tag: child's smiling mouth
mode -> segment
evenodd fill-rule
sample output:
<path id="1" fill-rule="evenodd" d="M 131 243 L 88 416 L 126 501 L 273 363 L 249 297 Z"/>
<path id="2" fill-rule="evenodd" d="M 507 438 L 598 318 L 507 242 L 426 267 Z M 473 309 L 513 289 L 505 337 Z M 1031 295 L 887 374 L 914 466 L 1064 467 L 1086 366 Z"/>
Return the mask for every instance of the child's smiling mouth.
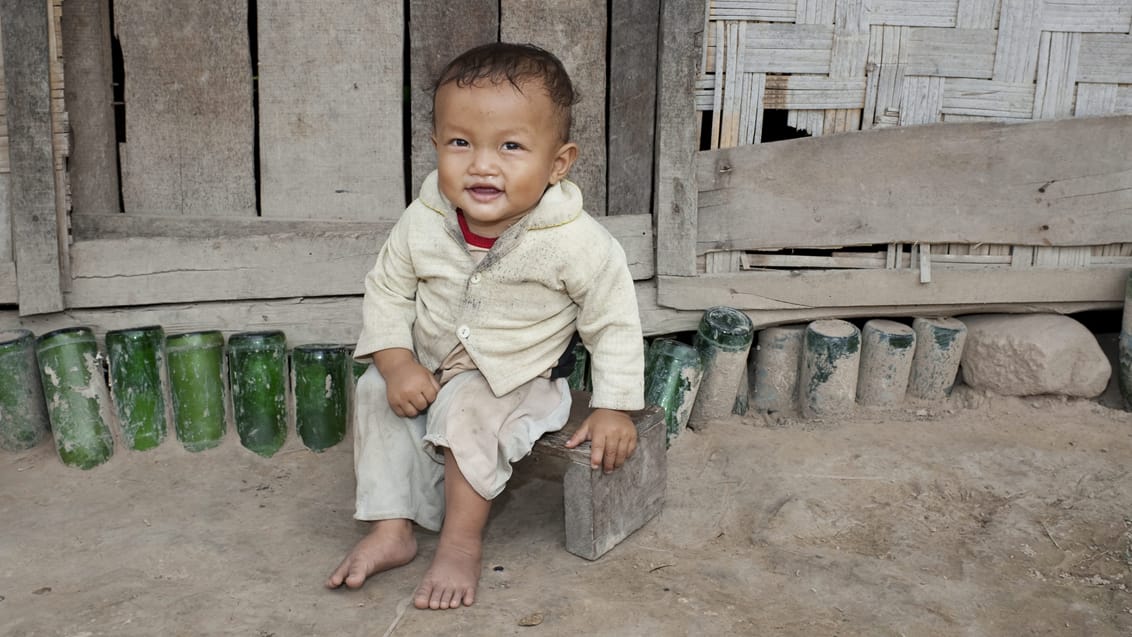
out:
<path id="1" fill-rule="evenodd" d="M 486 185 L 477 185 L 466 188 L 466 190 L 470 193 L 473 199 L 483 202 L 490 201 L 502 195 L 503 191 L 497 188 Z"/>

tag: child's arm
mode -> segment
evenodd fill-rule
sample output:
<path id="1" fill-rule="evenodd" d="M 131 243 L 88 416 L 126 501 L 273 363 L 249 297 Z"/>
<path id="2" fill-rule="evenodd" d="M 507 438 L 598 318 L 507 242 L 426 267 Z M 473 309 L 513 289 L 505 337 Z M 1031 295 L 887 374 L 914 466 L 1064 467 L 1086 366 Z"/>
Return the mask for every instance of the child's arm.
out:
<path id="1" fill-rule="evenodd" d="M 591 469 L 603 468 L 606 474 L 622 466 L 635 450 L 637 445 L 637 430 L 630 417 L 623 411 L 609 409 L 597 408 L 585 419 L 580 427 L 564 445 L 568 448 L 574 448 L 587 440 L 591 440 Z"/>
<path id="2" fill-rule="evenodd" d="M 434 376 L 424 367 L 418 363 L 410 350 L 401 348 L 391 348 L 378 351 L 373 354 L 373 360 L 386 385 L 387 400 L 394 413 L 403 417 L 414 417 L 425 410 L 436 398 L 440 386 Z"/>

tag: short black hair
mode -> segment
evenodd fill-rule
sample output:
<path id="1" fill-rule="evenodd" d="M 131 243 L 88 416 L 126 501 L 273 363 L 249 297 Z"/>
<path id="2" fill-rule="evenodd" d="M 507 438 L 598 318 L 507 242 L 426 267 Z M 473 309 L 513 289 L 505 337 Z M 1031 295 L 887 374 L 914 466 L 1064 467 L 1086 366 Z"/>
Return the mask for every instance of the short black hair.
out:
<path id="1" fill-rule="evenodd" d="M 485 80 L 493 84 L 507 81 L 521 92 L 523 83 L 534 81 L 540 82 L 557 110 L 562 124 L 560 134 L 563 141 L 568 141 L 572 120 L 572 106 L 577 100 L 570 78 L 561 61 L 551 53 L 532 44 L 520 44 L 496 42 L 475 47 L 463 53 L 451 61 L 438 76 L 433 86 L 434 103 L 436 92 L 444 85 L 454 82 L 457 87 L 473 86 Z"/>

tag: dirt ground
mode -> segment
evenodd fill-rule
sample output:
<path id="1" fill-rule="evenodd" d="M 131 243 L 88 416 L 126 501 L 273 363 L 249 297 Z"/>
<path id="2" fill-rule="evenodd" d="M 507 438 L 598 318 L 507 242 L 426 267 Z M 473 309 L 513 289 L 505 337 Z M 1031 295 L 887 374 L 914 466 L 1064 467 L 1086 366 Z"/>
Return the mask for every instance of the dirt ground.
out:
<path id="1" fill-rule="evenodd" d="M 1132 626 L 1132 414 L 1093 401 L 989 397 L 961 387 L 948 402 L 860 412 L 845 420 L 809 422 L 786 418 L 737 417 L 682 436 L 670 451 L 667 503 L 661 515 L 597 562 L 587 562 L 564 551 L 561 487 L 543 467 L 526 462 L 496 506 L 486 534 L 484 570 L 476 606 L 456 611 L 420 611 L 405 607 L 435 548 L 436 536 L 422 533 L 421 555 L 407 567 L 375 577 L 360 591 L 327 591 L 322 580 L 366 528 L 351 519 L 353 479 L 348 444 L 317 456 L 292 441 L 273 459 L 258 458 L 229 439 L 221 448 L 193 455 L 172 444 L 144 453 L 119 452 L 110 463 L 85 473 L 62 466 L 48 444 L 22 454 L 0 453 L 0 634 L 9 636 L 296 635 L 866 635 L 1131 635 Z"/>

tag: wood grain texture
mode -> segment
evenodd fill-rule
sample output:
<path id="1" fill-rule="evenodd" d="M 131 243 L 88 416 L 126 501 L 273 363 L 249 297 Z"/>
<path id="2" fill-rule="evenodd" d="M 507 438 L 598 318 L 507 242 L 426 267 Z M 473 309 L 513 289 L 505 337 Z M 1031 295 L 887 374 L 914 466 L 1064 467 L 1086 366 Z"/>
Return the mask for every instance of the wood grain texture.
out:
<path id="1" fill-rule="evenodd" d="M 72 308 L 199 301 L 361 294 L 364 278 L 394 222 L 314 222 L 307 220 L 275 220 L 212 218 L 140 217 L 129 215 L 88 215 L 76 220 L 76 242 L 72 245 L 73 285 L 68 300 Z M 636 279 L 649 279 L 655 272 L 650 215 L 625 215 L 599 218 L 625 249 L 631 272 Z"/>
<path id="2" fill-rule="evenodd" d="M 608 148 L 608 215 L 651 213 L 656 99 L 657 95 L 657 63 L 659 16 L 659 4 L 637 2 L 630 0 L 613 0 L 611 4 L 610 57 Z"/>
<path id="3" fill-rule="evenodd" d="M 499 31 L 499 0 L 467 0 L 457 3 L 437 2 L 429 0 L 409 0 L 410 75 L 409 82 L 410 98 L 411 154 L 411 197 L 415 197 L 425 177 L 435 168 L 436 160 L 431 140 L 432 124 L 432 87 L 437 77 L 450 60 L 468 49 L 497 40 Z"/>
<path id="4" fill-rule="evenodd" d="M 697 217 L 697 191 L 694 172 L 696 150 L 698 142 L 693 87 L 697 72 L 698 52 L 702 45 L 702 4 L 696 0 L 668 0 L 662 4 L 657 124 L 656 140 L 657 154 L 654 215 L 656 227 L 656 269 L 659 274 L 691 276 L 696 273 L 695 261 Z"/>
<path id="5" fill-rule="evenodd" d="M 590 468 L 590 448 L 588 442 L 574 449 L 565 448 L 565 443 L 591 411 L 588 406 L 589 396 L 586 392 L 574 392 L 570 419 L 562 430 L 545 435 L 536 443 L 535 453 L 567 458 L 570 464 L 563 479 L 566 547 L 569 552 L 589 560 L 596 560 L 658 514 L 663 506 L 666 491 L 667 463 L 663 410 L 654 406 L 630 414 L 638 431 L 638 449 L 621 468 L 610 475 Z"/>
<path id="6" fill-rule="evenodd" d="M 934 243 L 995 243 L 1045 245 L 1085 245 L 1129 241 L 1132 231 L 1132 115 L 1007 125 L 978 123 L 877 130 L 866 134 L 790 141 L 700 153 L 698 161 L 699 206 L 697 250 L 820 247 L 930 241 Z"/>
<path id="7" fill-rule="evenodd" d="M 811 310 L 823 308 L 834 316 L 850 307 L 881 306 L 1071 303 L 1113 303 L 1123 299 L 1125 283 L 1132 268 L 1124 267 L 1101 268 L 1055 268 L 959 270 L 933 269 L 930 283 L 921 283 L 918 269 L 877 270 L 768 271 L 705 275 L 694 278 L 663 277 L 659 282 L 658 304 L 676 309 L 695 310 L 721 305 L 752 311 Z"/>
<path id="8" fill-rule="evenodd" d="M 110 20 L 108 0 L 68 0 L 61 18 L 61 34 L 66 80 L 64 90 L 68 120 L 73 141 L 68 161 L 72 214 L 78 214 L 119 212 L 119 188 L 116 132 L 113 105 Z"/>
<path id="9" fill-rule="evenodd" d="M 126 141 L 122 149 L 122 191 L 127 214 L 217 214 L 227 216 L 256 215 L 253 163 L 252 71 L 250 61 L 246 3 L 208 0 L 186 3 L 157 3 L 146 0 L 116 0 L 114 16 L 125 68 Z"/>
<path id="10" fill-rule="evenodd" d="M 19 312 L 24 315 L 52 312 L 63 309 L 59 237 L 57 221 L 49 69 L 48 8 L 46 3 L 2 0 L 0 4 L 5 87 L 10 169 L 8 200 L 10 207 L 12 249 L 14 253 L 19 294 Z"/>
<path id="11" fill-rule="evenodd" d="M 500 0 L 500 39 L 504 41 L 533 43 L 555 54 L 562 62 L 570 76 L 577 99 L 573 109 L 572 139 L 580 146 L 579 156 L 569 177 L 581 187 L 586 211 L 595 216 L 606 215 L 606 161 L 606 55 L 607 13 L 605 0 L 563 0 L 534 3 L 524 0 Z"/>
<path id="12" fill-rule="evenodd" d="M 11 261 L 0 261 L 0 305 L 16 305 L 18 302 L 18 289 L 15 263 Z"/>
<path id="13" fill-rule="evenodd" d="M 404 163 L 397 160 L 403 152 L 403 22 L 402 1 L 388 0 L 365 2 L 334 0 L 313 3 L 302 0 L 260 0 L 257 4 L 261 210 L 263 217 L 308 217 L 314 219 L 396 220 L 406 204 Z"/>

